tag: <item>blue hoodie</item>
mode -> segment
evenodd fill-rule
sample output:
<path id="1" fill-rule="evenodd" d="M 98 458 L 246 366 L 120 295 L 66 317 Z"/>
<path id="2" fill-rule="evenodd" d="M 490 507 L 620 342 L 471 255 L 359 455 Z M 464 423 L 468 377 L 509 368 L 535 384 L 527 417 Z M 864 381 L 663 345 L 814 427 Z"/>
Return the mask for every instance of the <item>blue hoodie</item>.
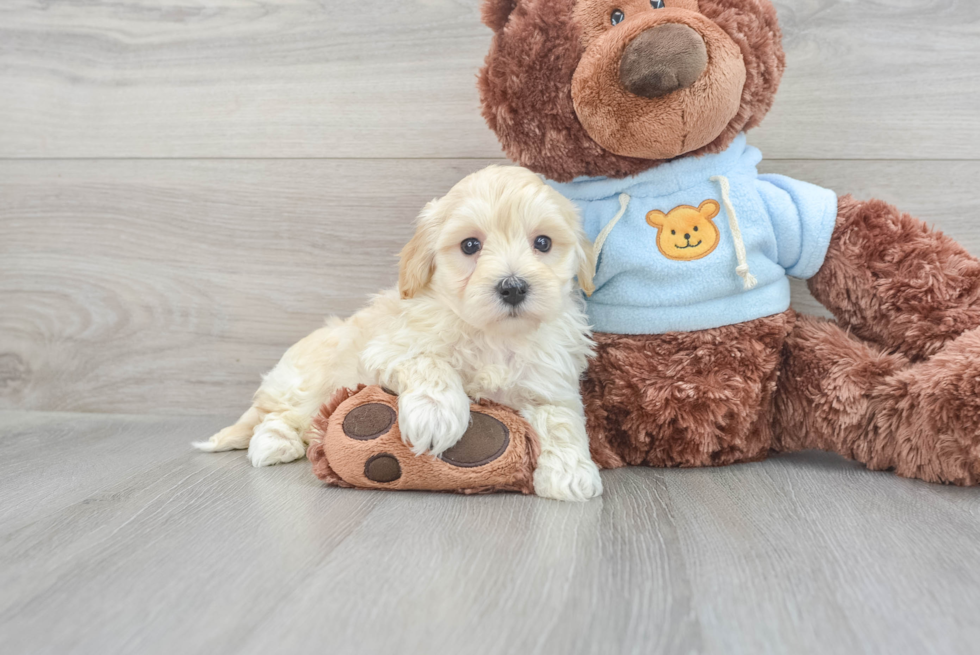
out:
<path id="1" fill-rule="evenodd" d="M 658 334 L 676 331 L 693 331 L 735 324 L 780 313 L 790 308 L 789 276 L 804 279 L 814 276 L 824 261 L 837 216 L 837 196 L 832 191 L 778 175 L 758 175 L 757 166 L 763 157 L 758 149 L 747 145 L 742 133 L 724 153 L 682 158 L 626 179 L 580 178 L 568 183 L 548 183 L 579 206 L 585 230 L 599 254 L 594 282 L 596 288 L 586 304 L 595 331 L 623 334 Z"/>

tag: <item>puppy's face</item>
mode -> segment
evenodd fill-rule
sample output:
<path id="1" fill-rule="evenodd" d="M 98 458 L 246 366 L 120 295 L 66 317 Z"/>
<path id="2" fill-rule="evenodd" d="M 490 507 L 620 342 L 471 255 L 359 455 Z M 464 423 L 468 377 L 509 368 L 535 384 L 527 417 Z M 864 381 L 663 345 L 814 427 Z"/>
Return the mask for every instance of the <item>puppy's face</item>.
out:
<path id="1" fill-rule="evenodd" d="M 491 167 L 461 180 L 445 197 L 429 204 L 421 214 L 416 235 L 402 253 L 399 287 L 403 297 L 412 297 L 424 291 L 430 293 L 452 308 L 465 322 L 484 330 L 519 330 L 559 316 L 577 278 L 584 289 L 591 293 L 592 247 L 585 237 L 573 205 L 528 170 L 515 167 Z"/>

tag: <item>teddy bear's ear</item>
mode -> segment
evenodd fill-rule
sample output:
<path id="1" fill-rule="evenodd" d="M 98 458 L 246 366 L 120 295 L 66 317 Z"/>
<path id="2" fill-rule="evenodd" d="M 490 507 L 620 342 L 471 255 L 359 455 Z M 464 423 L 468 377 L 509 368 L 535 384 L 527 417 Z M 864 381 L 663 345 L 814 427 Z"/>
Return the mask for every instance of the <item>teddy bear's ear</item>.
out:
<path id="1" fill-rule="evenodd" d="M 482 8 L 482 21 L 496 33 L 503 29 L 517 4 L 517 0 L 484 0 Z"/>
<path id="2" fill-rule="evenodd" d="M 663 227 L 666 216 L 663 212 L 656 210 L 652 210 L 646 216 L 646 222 L 651 226 L 655 228 L 659 228 Z"/>
<path id="3" fill-rule="evenodd" d="M 720 211 L 719 203 L 713 200 L 706 200 L 699 206 L 698 211 L 704 218 L 709 220 L 714 218 Z"/>

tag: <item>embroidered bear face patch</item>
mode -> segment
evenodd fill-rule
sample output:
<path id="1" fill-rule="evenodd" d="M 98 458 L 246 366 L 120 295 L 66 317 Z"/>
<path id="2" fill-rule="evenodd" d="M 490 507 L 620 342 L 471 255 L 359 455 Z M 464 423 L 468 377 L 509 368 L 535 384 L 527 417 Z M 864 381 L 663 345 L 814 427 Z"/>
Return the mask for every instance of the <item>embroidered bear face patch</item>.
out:
<path id="1" fill-rule="evenodd" d="M 690 261 L 700 259 L 711 253 L 717 246 L 720 238 L 719 231 L 712 221 L 719 213 L 720 207 L 715 200 L 706 200 L 697 208 L 686 205 L 679 206 L 666 213 L 655 210 L 648 213 L 646 217 L 647 223 L 658 230 L 657 241 L 658 249 L 668 259 L 680 261 Z"/>

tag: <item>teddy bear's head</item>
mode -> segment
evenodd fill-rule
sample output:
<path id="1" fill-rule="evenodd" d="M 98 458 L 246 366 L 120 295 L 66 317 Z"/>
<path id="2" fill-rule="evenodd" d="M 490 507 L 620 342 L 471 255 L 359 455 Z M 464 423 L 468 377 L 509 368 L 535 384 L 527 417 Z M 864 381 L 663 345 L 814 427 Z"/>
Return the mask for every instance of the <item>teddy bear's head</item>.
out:
<path id="1" fill-rule="evenodd" d="M 756 126 L 771 107 L 785 63 L 775 10 L 769 0 L 485 0 L 482 19 L 496 33 L 479 80 L 484 116 L 513 160 L 556 181 L 568 181 L 579 176 L 625 177 L 680 156 L 723 151 L 740 131 Z"/>

